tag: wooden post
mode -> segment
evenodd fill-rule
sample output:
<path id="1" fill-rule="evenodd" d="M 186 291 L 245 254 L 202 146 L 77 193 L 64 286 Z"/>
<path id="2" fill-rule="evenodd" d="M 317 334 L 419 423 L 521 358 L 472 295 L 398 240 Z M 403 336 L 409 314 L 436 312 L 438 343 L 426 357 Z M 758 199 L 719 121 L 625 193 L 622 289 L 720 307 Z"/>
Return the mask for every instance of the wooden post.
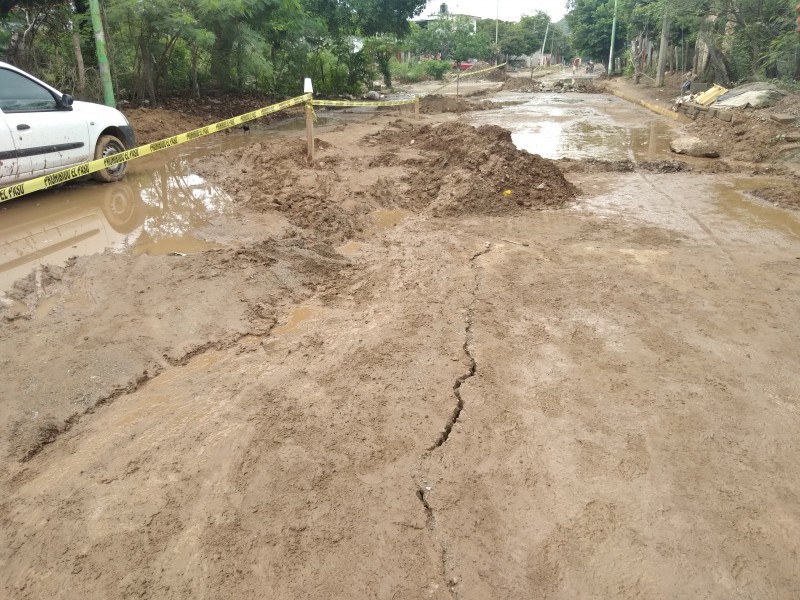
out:
<path id="1" fill-rule="evenodd" d="M 414 108 L 415 116 L 415 120 L 419 121 L 420 115 L 420 99 L 418 95 L 415 100 Z"/>
<path id="2" fill-rule="evenodd" d="M 307 159 L 309 163 L 312 163 L 314 159 L 314 144 L 313 121 L 313 106 L 308 102 L 305 107 L 306 119 L 307 149 Z"/>

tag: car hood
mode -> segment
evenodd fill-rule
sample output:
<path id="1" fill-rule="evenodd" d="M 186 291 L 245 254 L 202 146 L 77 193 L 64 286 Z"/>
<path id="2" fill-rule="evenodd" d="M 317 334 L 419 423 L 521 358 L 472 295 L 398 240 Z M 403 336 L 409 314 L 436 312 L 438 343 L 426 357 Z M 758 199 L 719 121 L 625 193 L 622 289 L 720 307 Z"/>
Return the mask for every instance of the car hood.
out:
<path id="1" fill-rule="evenodd" d="M 81 101 L 74 101 L 72 106 L 74 110 L 78 111 L 85 116 L 88 120 L 103 124 L 103 127 L 111 125 L 122 126 L 130 125 L 127 119 L 121 112 L 114 108 L 99 104 Z"/>

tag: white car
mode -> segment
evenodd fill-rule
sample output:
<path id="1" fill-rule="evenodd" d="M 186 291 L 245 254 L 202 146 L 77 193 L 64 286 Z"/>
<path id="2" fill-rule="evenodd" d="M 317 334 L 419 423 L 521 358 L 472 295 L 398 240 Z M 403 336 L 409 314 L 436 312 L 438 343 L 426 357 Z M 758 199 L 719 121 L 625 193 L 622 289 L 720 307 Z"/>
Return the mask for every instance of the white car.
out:
<path id="1" fill-rule="evenodd" d="M 114 154 L 135 147 L 135 136 L 132 128 L 123 114 L 114 108 L 92 103 L 78 101 L 15 67 L 0 61 L 0 188 L 67 168 L 80 163 Z M 123 178 L 127 167 L 126 162 L 91 174 L 98 181 L 113 182 Z"/>

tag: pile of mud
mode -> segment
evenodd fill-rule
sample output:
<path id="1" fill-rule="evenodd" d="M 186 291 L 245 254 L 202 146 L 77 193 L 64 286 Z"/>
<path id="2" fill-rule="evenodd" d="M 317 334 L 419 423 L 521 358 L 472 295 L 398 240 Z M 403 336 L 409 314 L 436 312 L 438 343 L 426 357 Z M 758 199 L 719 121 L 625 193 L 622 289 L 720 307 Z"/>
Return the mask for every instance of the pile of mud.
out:
<path id="1" fill-rule="evenodd" d="M 357 191 L 352 190 L 336 168 L 347 152 L 323 153 L 330 145 L 319 139 L 315 140 L 317 148 L 322 151 L 313 167 L 306 162 L 306 141 L 295 139 L 284 139 L 273 143 L 261 142 L 246 148 L 225 151 L 214 160 L 206 161 L 198 167 L 198 174 L 211 181 L 246 206 L 259 212 L 276 211 L 283 214 L 291 223 L 328 242 L 336 243 L 357 237 L 364 228 L 361 217 L 371 208 L 347 202 L 348 198 L 360 196 Z"/>
<path id="2" fill-rule="evenodd" d="M 209 99 L 204 101 L 187 99 L 166 101 L 163 106 L 152 108 L 141 107 L 137 108 L 127 108 L 123 110 L 135 131 L 137 143 L 146 144 L 255 110 L 272 104 L 276 101 L 258 97 L 246 98 L 228 98 L 224 100 Z M 253 122 L 265 124 L 289 118 L 301 112 L 302 108 L 293 108 L 259 119 Z"/>
<path id="3" fill-rule="evenodd" d="M 159 108 L 135 108 L 124 111 L 135 132 L 137 144 L 147 144 L 181 133 L 207 125 L 215 121 L 214 117 L 209 114 L 190 114 L 182 111 Z"/>
<path id="4" fill-rule="evenodd" d="M 276 211 L 311 238 L 333 244 L 366 237 L 372 225 L 372 212 L 383 209 L 401 209 L 438 216 L 481 215 L 510 215 L 533 209 L 558 208 L 574 198 L 577 192 L 553 162 L 514 147 L 509 131 L 495 126 L 472 127 L 458 122 L 448 122 L 438 126 L 424 125 L 397 118 L 386 126 L 376 121 L 376 132 L 355 137 L 346 130 L 327 133 L 324 140 L 317 139 L 317 155 L 313 165 L 307 164 L 304 141 L 292 138 L 256 143 L 248 147 L 225 151 L 198 166 L 197 173 L 233 197 L 244 206 L 262 213 Z"/>
<path id="5" fill-rule="evenodd" d="M 497 215 L 512 214 L 529 209 L 558 208 L 575 198 L 576 190 L 552 161 L 516 148 L 508 130 L 490 124 L 476 128 L 459 122 L 450 122 L 435 126 L 421 126 L 398 121 L 390 128 L 373 137 L 377 144 L 403 146 L 414 144 L 425 152 L 421 157 L 404 161 L 409 168 L 404 180 L 407 186 L 405 196 L 410 209 L 426 209 L 436 216 L 483 215 Z"/>
<path id="6" fill-rule="evenodd" d="M 522 77 L 511 77 L 506 80 L 501 90 L 507 91 L 524 92 L 526 93 L 539 92 L 542 86 L 540 80 L 524 76 Z"/>
<path id="7" fill-rule="evenodd" d="M 507 79 L 502 88 L 505 91 L 511 91 L 527 93 L 544 92 L 606 93 L 607 91 L 605 84 L 594 79 L 575 78 L 574 80 L 560 80 L 552 81 L 548 80 L 534 79 L 527 77 L 515 77 Z"/>
<path id="8" fill-rule="evenodd" d="M 476 77 L 484 80 L 496 82 L 505 82 L 509 77 L 504 68 L 497 68 L 482 74 Z M 471 71 L 476 71 L 489 68 L 492 66 L 487 63 L 478 63 L 465 73 L 467 74 Z"/>
<path id="9" fill-rule="evenodd" d="M 423 97 L 420 101 L 420 112 L 424 114 L 457 113 L 480 110 L 488 110 L 496 107 L 494 103 L 490 101 L 468 101 L 460 97 L 444 96 L 437 94 L 434 94 Z"/>
<path id="10" fill-rule="evenodd" d="M 630 173 L 640 171 L 658 173 L 675 173 L 693 171 L 692 166 L 685 162 L 677 160 L 632 161 L 627 159 L 621 160 L 613 160 L 590 158 L 578 160 L 567 158 L 563 158 L 556 161 L 560 169 L 565 172 L 594 173 L 607 173 L 611 172 L 624 173 Z"/>

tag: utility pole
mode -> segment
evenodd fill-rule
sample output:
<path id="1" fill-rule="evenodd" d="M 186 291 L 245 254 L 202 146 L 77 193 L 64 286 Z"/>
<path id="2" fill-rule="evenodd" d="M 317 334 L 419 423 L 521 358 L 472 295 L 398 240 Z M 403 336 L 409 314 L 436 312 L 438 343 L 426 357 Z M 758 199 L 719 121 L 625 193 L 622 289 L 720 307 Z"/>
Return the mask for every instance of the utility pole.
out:
<path id="1" fill-rule="evenodd" d="M 108 106 L 115 107 L 116 105 L 107 54 L 104 34 L 100 12 L 99 0 L 89 0 L 89 5 L 94 33 L 101 82 L 103 87 L 104 103 Z"/>
<path id="2" fill-rule="evenodd" d="M 541 59 L 544 63 L 544 51 L 547 38 L 549 30 L 549 21 L 548 21 L 544 38 L 540 54 L 540 61 Z"/>
<path id="3" fill-rule="evenodd" d="M 612 25 L 611 41 L 610 48 L 609 57 L 608 72 L 608 76 L 611 77 L 613 70 L 614 52 L 615 36 L 617 20 L 617 12 L 618 0 L 615 0 L 614 5 L 614 9 Z"/>

